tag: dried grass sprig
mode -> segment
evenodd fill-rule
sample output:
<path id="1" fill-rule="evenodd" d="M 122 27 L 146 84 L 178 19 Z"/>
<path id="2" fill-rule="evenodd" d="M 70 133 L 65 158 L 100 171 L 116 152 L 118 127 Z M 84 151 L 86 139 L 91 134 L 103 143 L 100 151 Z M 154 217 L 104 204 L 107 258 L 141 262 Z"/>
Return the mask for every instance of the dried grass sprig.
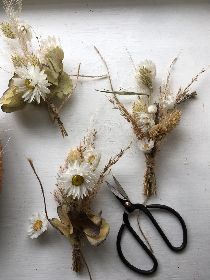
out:
<path id="1" fill-rule="evenodd" d="M 97 180 L 96 186 L 100 186 L 103 182 L 105 177 L 110 171 L 112 166 L 115 165 L 128 149 L 130 149 L 132 142 L 127 146 L 127 147 L 121 150 L 118 154 L 111 158 L 110 158 L 108 162 L 105 166 L 102 172 L 99 177 L 98 182 Z"/>
<path id="2" fill-rule="evenodd" d="M 177 94 L 176 99 L 176 104 L 179 104 L 184 102 L 185 101 L 195 97 L 197 95 L 196 91 L 190 92 L 190 87 L 196 82 L 197 82 L 199 77 L 204 73 L 205 73 L 206 69 L 202 69 L 195 77 L 193 77 L 191 81 L 183 90 L 180 88 Z"/>

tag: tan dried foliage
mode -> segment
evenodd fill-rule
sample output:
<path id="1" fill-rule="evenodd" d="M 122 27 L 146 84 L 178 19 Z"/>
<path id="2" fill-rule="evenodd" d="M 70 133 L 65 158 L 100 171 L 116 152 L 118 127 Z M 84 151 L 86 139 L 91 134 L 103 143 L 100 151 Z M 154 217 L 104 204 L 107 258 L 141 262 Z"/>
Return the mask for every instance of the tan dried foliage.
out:
<path id="1" fill-rule="evenodd" d="M 150 129 L 149 134 L 150 138 L 151 138 L 156 141 L 160 141 L 177 126 L 180 121 L 181 117 L 181 111 L 179 110 L 175 110 L 172 112 L 167 114 L 159 123 L 155 125 Z"/>

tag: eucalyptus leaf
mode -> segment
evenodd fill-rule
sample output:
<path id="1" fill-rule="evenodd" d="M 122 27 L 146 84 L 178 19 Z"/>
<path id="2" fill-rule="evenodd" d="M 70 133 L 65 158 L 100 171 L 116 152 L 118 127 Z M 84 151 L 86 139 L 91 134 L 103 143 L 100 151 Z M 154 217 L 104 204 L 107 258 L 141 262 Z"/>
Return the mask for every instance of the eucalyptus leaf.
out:
<path id="1" fill-rule="evenodd" d="M 22 109 L 26 104 L 22 98 L 22 93 L 17 93 L 16 88 L 12 83 L 10 79 L 10 86 L 5 92 L 1 98 L 0 100 L 0 104 L 2 104 L 2 106 L 1 107 L 3 112 L 11 113 L 12 112 Z"/>
<path id="2" fill-rule="evenodd" d="M 70 227 L 63 224 L 59 219 L 55 218 L 51 219 L 50 218 L 50 222 L 52 226 L 56 228 L 59 232 L 68 238 L 69 238 L 69 237 L 73 232 L 73 228 L 70 228 Z"/>
<path id="3" fill-rule="evenodd" d="M 48 81 L 52 84 L 54 85 L 58 85 L 60 73 L 63 71 L 63 64 L 64 54 L 63 50 L 59 47 L 56 47 L 48 52 L 45 56 L 45 60 L 46 62 L 44 66 L 44 69 L 47 76 Z"/>
<path id="4" fill-rule="evenodd" d="M 100 245 L 106 238 L 109 233 L 110 228 L 108 223 L 103 219 L 102 220 L 102 224 L 100 229 L 100 233 L 96 236 L 92 236 L 86 235 L 87 238 L 91 245 L 96 246 Z"/>
<path id="5" fill-rule="evenodd" d="M 60 76 L 58 80 L 58 85 L 56 86 L 52 86 L 51 91 L 51 93 L 55 96 L 56 96 L 61 99 L 65 97 L 65 96 L 69 96 L 72 95 L 73 91 L 73 85 L 72 81 L 67 73 L 63 71 Z"/>

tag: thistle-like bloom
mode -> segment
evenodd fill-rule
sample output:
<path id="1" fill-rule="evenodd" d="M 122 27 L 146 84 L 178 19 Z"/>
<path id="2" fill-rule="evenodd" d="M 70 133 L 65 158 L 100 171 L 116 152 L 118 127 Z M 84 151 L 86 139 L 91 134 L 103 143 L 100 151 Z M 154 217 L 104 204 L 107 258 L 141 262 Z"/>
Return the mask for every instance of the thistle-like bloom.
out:
<path id="1" fill-rule="evenodd" d="M 30 223 L 28 230 L 28 236 L 32 239 L 38 238 L 39 236 L 47 230 L 48 222 L 44 213 L 36 213 L 29 219 Z"/>
<path id="2" fill-rule="evenodd" d="M 69 196 L 73 197 L 73 199 L 82 199 L 88 195 L 94 188 L 96 181 L 96 175 L 91 166 L 85 163 L 80 163 L 76 161 L 73 165 L 69 164 L 68 167 L 63 170 L 60 171 L 58 178 L 58 185 L 62 187 L 66 190 L 66 195 Z"/>
<path id="3" fill-rule="evenodd" d="M 14 84 L 17 88 L 17 92 L 19 93 L 23 93 L 22 98 L 23 98 L 25 102 L 32 103 L 30 102 L 36 101 L 39 105 L 41 98 L 44 100 L 46 99 L 46 95 L 50 93 L 50 92 L 49 88 L 50 84 L 47 79 L 47 75 L 44 73 L 45 72 L 38 67 L 40 66 L 34 66 L 29 64 L 27 67 L 18 67 L 15 72 L 16 73 L 18 77 L 17 78 L 13 78 Z"/>

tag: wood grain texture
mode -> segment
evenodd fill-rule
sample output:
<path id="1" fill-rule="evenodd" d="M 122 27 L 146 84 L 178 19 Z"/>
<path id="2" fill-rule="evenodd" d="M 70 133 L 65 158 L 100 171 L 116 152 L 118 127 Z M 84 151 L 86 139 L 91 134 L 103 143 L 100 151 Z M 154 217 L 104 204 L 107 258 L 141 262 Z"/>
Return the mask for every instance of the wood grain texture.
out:
<path id="1" fill-rule="evenodd" d="M 52 194 L 56 180 L 57 171 L 71 146 L 78 144 L 85 132 L 92 114 L 97 111 L 98 121 L 96 125 L 99 131 L 97 146 L 103 155 L 102 159 L 104 163 L 133 137 L 129 126 L 112 107 L 104 95 L 98 93 L 94 89 L 109 89 L 107 81 L 83 81 L 79 83 L 75 94 L 62 113 L 62 118 L 70 136 L 62 140 L 59 130 L 52 125 L 46 112 L 37 108 L 29 109 L 12 114 L 1 114 L 0 122 L 1 134 L 1 142 L 3 146 L 11 138 L 4 152 L 4 176 L 3 189 L 0 195 L 0 280 L 51 280 L 88 279 L 87 272 L 77 276 L 71 270 L 71 247 L 65 239 L 52 229 L 38 240 L 29 240 L 26 235 L 27 219 L 34 212 L 43 208 L 40 190 L 25 157 L 32 158 L 45 187 L 48 207 L 50 215 L 55 215 L 55 205 Z M 136 64 L 146 58 L 154 60 L 157 65 L 158 79 L 165 77 L 169 65 L 172 59 L 180 53 L 179 59 L 174 70 L 173 86 L 176 91 L 180 85 L 185 86 L 189 81 L 202 67 L 210 64 L 210 1 L 124 1 L 47 0 L 43 1 L 27 0 L 22 18 L 30 22 L 38 34 L 58 36 L 65 51 L 65 70 L 76 75 L 77 67 L 81 61 L 81 74 L 104 74 L 105 70 L 93 47 L 95 44 L 106 59 L 111 71 L 115 89 L 124 88 L 128 90 L 136 90 L 133 67 L 128 54 L 127 49 Z M 179 126 L 167 139 L 158 156 L 157 176 L 158 182 L 158 196 L 153 201 L 170 205 L 179 211 L 186 221 L 189 231 L 189 246 L 183 254 L 175 254 L 169 251 L 151 226 L 142 218 L 142 223 L 159 261 L 159 269 L 154 279 L 161 280 L 207 280 L 210 276 L 210 184 L 210 75 L 208 71 L 196 85 L 199 95 L 197 99 L 184 107 L 183 118 Z M 142 278 L 127 270 L 118 259 L 115 244 L 117 232 L 122 220 L 122 208 L 104 186 L 101 191 L 95 206 L 96 210 L 103 210 L 103 216 L 110 222 L 111 231 L 106 243 L 95 249 L 86 246 L 84 251 L 94 279 L 133 280 Z M 133 201 L 142 201 L 144 160 L 135 145 L 114 168 L 113 172 L 126 189 Z M 126 235 L 125 246 L 128 256 L 137 264 L 148 267 L 149 263 L 139 248 Z M 175 221 L 166 215 L 156 215 L 175 242 L 179 240 L 180 231 Z M 4 43 L 0 40 L 0 65 L 10 71 L 10 66 L 5 58 Z M 6 89 L 9 74 L 1 70 L 0 77 L 0 93 Z M 130 105 L 131 97 L 122 97 L 126 105 Z M 0 15 L 2 20 L 3 12 L 1 8 Z"/>

